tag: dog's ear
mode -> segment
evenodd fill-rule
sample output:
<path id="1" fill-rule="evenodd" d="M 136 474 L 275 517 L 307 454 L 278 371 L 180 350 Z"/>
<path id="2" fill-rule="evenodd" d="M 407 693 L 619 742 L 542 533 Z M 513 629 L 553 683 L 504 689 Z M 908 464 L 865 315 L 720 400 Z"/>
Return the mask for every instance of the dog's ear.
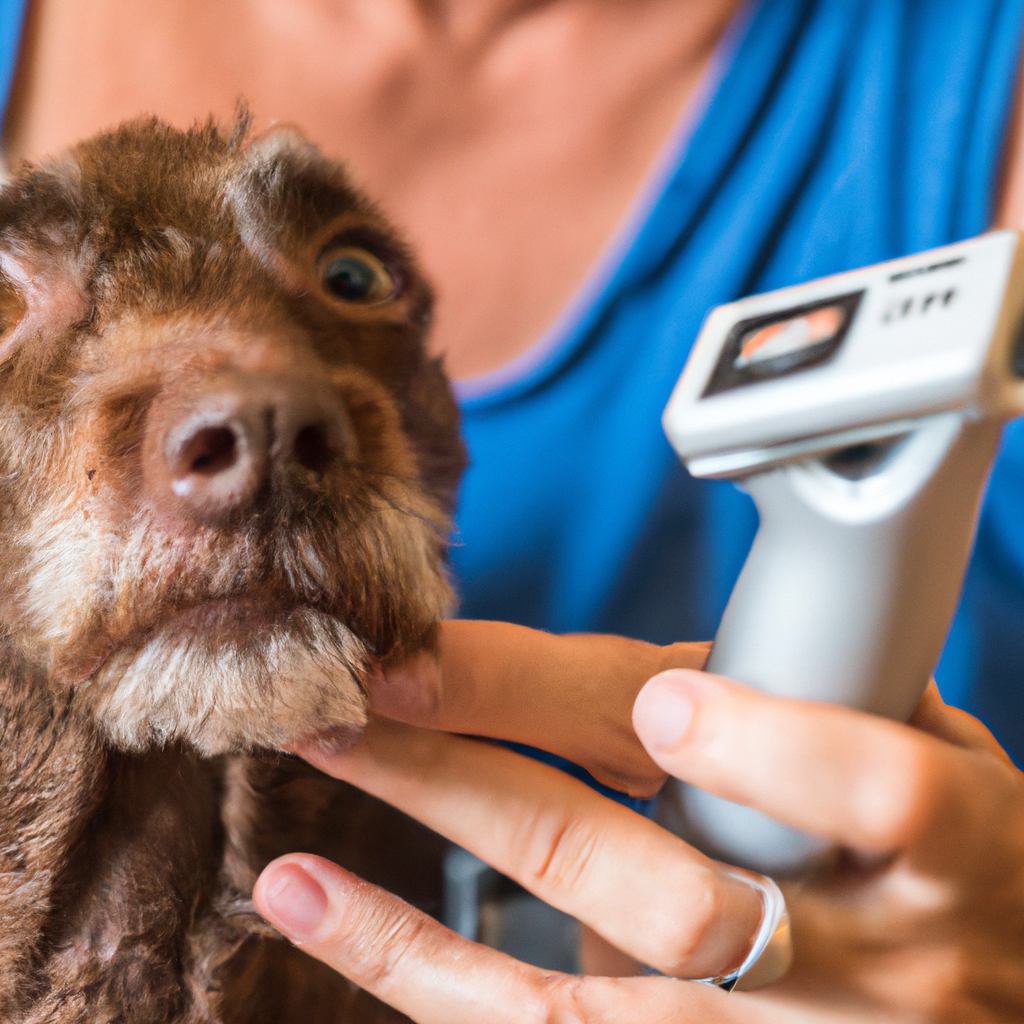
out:
<path id="1" fill-rule="evenodd" d="M 0 248 L 0 364 L 6 363 L 30 337 L 56 337 L 62 335 L 69 325 L 81 320 L 87 315 L 89 304 L 83 293 L 81 277 L 77 267 L 53 253 L 27 253 L 16 255 Z"/>
<path id="2" fill-rule="evenodd" d="M 255 136 L 243 145 L 243 149 L 249 162 L 258 163 L 269 163 L 286 155 L 293 156 L 306 156 L 317 159 L 321 158 L 319 152 L 306 137 L 298 126 L 286 123 L 274 125 Z"/>

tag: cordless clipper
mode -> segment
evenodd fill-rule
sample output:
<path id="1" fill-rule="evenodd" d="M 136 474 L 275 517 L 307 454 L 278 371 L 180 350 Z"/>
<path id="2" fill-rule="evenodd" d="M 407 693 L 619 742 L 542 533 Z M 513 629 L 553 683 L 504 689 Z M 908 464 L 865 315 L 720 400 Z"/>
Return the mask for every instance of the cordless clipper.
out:
<path id="1" fill-rule="evenodd" d="M 1024 247 L 1016 231 L 997 231 L 961 243 L 716 307 L 707 318 L 662 419 L 668 438 L 694 477 L 734 480 L 754 498 L 760 517 L 759 530 L 721 621 L 707 668 L 775 695 L 840 704 L 904 721 L 914 711 L 935 668 L 957 603 L 974 536 L 983 491 L 1006 421 L 1024 412 Z M 823 843 L 743 807 L 683 785 L 681 795 L 690 836 L 709 853 L 768 874 L 791 874 L 824 849 Z"/>

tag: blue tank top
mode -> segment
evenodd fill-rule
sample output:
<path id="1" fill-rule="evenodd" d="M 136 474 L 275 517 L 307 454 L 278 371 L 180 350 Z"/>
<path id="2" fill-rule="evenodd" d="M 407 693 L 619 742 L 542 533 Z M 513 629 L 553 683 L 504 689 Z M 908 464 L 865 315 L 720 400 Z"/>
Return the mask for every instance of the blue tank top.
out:
<path id="1" fill-rule="evenodd" d="M 599 630 L 661 642 L 711 637 L 757 526 L 752 503 L 731 485 L 693 480 L 677 462 L 660 429 L 660 415 L 707 310 L 737 297 L 900 256 L 978 234 L 989 226 L 1024 28 L 1024 0 L 759 0 L 741 9 L 664 159 L 596 270 L 566 312 L 541 341 L 503 370 L 458 386 L 472 463 L 463 487 L 453 556 L 464 616 L 510 620 L 555 631 Z M 1024 422 L 1009 426 L 984 507 L 976 550 L 938 676 L 945 698 L 980 714 L 1017 757 L 1024 758 Z M 6 97 L 24 2 L 0 2 L 0 104 Z"/>
<path id="2" fill-rule="evenodd" d="M 13 78 L 18 54 L 18 43 L 28 0 L 3 0 L 0 4 L 0 111 L 5 109 Z"/>
<path id="3" fill-rule="evenodd" d="M 466 617 L 506 619 L 557 631 L 600 630 L 661 642 L 712 637 L 757 525 L 752 503 L 730 484 L 696 481 L 680 466 L 663 436 L 659 417 L 708 308 L 746 295 L 869 264 L 976 235 L 989 227 L 1024 26 L 1021 0 L 763 0 L 739 13 L 703 97 L 644 202 L 576 302 L 548 336 L 509 368 L 459 386 L 472 464 L 463 487 L 454 557 Z M 981 715 L 1020 759 L 1024 754 L 1024 422 L 1009 427 L 989 492 L 963 599 L 937 675 L 946 698 Z"/>

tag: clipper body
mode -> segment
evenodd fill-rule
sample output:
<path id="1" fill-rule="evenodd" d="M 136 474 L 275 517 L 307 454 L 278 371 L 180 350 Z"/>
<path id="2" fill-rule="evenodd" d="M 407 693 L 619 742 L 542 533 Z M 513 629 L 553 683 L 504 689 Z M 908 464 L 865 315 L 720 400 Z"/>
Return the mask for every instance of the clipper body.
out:
<path id="1" fill-rule="evenodd" d="M 718 307 L 709 316 L 664 415 L 667 436 L 694 475 L 735 480 L 754 497 L 760 516 L 760 528 L 718 630 L 708 668 L 779 696 L 834 702 L 904 721 L 915 708 L 937 663 L 962 585 L 984 488 L 1005 420 L 1024 412 L 1024 249 L 1016 232 L 1000 231 L 963 243 Z M 682 795 L 688 827 L 699 846 L 734 863 L 778 875 L 797 870 L 824 845 L 745 808 L 685 786 Z"/>

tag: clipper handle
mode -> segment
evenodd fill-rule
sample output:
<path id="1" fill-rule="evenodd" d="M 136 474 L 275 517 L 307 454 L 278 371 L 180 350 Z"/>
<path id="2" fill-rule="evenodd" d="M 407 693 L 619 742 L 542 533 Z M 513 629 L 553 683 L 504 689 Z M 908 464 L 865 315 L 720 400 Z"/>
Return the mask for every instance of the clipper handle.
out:
<path id="1" fill-rule="evenodd" d="M 878 465 L 858 480 L 853 450 L 771 470 L 744 480 L 762 518 L 755 541 L 726 609 L 706 668 L 777 696 L 841 704 L 904 721 L 917 705 L 937 662 L 957 601 L 971 548 L 981 496 L 999 441 L 1001 424 L 990 420 L 970 422 L 957 412 L 935 415 L 896 441 Z M 698 846 L 732 863 L 772 874 L 792 873 L 825 847 L 822 842 L 788 828 L 752 810 L 683 785 L 682 797 L 687 823 Z"/>

